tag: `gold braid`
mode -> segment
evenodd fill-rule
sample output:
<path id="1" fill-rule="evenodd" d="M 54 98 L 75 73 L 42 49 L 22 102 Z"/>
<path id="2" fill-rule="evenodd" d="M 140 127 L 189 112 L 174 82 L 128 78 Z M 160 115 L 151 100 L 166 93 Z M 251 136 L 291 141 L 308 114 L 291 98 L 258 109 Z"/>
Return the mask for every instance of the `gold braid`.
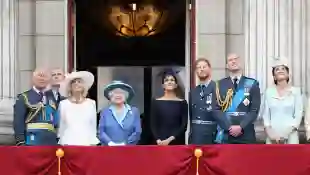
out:
<path id="1" fill-rule="evenodd" d="M 42 109 L 42 114 L 44 111 L 44 104 L 41 102 L 37 104 L 31 105 L 33 104 L 30 104 L 27 96 L 24 92 L 23 94 L 20 94 L 23 96 L 24 102 L 26 106 L 26 107 L 30 109 L 30 111 L 26 119 L 25 123 L 29 123 Z"/>
<path id="2" fill-rule="evenodd" d="M 216 97 L 218 105 L 220 106 L 222 111 L 224 112 L 228 109 L 232 102 L 233 92 L 233 90 L 231 88 L 227 90 L 227 92 L 224 100 L 222 100 L 219 88 L 219 83 L 217 80 L 216 85 Z"/>

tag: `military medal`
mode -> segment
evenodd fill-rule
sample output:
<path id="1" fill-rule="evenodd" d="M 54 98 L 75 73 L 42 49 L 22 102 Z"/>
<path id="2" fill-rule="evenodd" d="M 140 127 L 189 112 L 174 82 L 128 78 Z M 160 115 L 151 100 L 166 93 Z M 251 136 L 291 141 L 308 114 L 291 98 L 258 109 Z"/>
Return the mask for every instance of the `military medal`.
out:
<path id="1" fill-rule="evenodd" d="M 206 104 L 211 104 L 212 102 L 212 94 L 211 94 L 207 96 Z"/>
<path id="2" fill-rule="evenodd" d="M 244 89 L 244 94 L 245 96 L 249 96 L 250 94 L 249 93 L 249 89 L 250 88 L 246 87 Z"/>
<path id="3" fill-rule="evenodd" d="M 251 103 L 250 102 L 246 97 L 243 102 L 244 105 L 247 106 Z"/>
<path id="4" fill-rule="evenodd" d="M 30 140 L 33 141 L 34 141 L 35 138 L 34 135 L 30 135 Z"/>

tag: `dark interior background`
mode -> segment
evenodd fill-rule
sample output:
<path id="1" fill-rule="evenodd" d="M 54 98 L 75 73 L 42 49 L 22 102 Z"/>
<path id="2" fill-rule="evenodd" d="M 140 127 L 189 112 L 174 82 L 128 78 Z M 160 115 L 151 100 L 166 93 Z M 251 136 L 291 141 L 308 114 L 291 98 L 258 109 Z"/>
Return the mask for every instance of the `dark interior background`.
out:
<path id="1" fill-rule="evenodd" d="M 143 131 L 140 144 L 150 144 L 152 139 L 149 129 L 148 123 L 151 103 L 152 85 L 152 66 L 185 66 L 185 48 L 186 0 L 157 0 L 153 4 L 159 8 L 168 11 L 169 15 L 162 31 L 154 36 L 146 37 L 126 37 L 116 36 L 115 33 L 104 25 L 107 19 L 105 15 L 108 11 L 111 4 L 125 5 L 133 3 L 139 4 L 142 1 L 122 0 L 76 0 L 76 35 L 77 70 L 86 70 L 92 72 L 96 77 L 95 82 L 89 93 L 90 98 L 97 100 L 97 67 L 102 66 L 144 66 L 144 80 L 144 113 L 142 119 L 142 127 Z"/>
<path id="2" fill-rule="evenodd" d="M 139 3 L 139 1 L 131 1 L 125 0 L 121 1 L 93 0 L 76 0 L 76 10 L 77 50 L 77 66 L 80 68 L 84 68 L 92 66 L 116 66 L 120 65 L 143 66 L 168 65 L 179 65 L 181 66 L 185 64 L 185 12 L 185 0 L 157 0 L 155 4 L 160 8 L 168 11 L 169 15 L 164 31 L 154 36 L 146 37 L 134 37 L 130 38 L 117 36 L 110 30 L 104 26 L 104 21 L 107 21 L 104 12 L 109 10 L 108 6 L 112 3 L 121 4 L 128 4 L 134 2 Z"/>

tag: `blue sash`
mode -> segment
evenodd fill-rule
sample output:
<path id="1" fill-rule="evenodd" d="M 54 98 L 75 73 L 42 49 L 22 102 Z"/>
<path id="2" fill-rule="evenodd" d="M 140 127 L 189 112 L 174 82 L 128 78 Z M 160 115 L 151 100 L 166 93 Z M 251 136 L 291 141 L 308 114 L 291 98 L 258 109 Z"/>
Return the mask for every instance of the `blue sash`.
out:
<path id="1" fill-rule="evenodd" d="M 240 104 L 241 104 L 245 97 L 245 87 L 248 88 L 246 93 L 250 93 L 249 92 L 255 81 L 256 80 L 250 79 L 245 78 L 243 85 L 241 85 L 239 86 L 237 91 L 233 97 L 232 102 L 228 109 L 225 111 L 222 112 L 237 112 L 237 109 Z M 218 131 L 217 133 L 215 142 L 218 143 L 223 143 L 224 139 L 224 130 L 222 129 L 218 126 Z"/>

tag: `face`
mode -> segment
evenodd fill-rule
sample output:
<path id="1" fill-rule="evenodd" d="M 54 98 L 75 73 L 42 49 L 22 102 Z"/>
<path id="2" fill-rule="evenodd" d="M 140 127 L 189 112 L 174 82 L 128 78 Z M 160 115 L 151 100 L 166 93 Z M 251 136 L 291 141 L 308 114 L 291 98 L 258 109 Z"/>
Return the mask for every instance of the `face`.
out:
<path id="1" fill-rule="evenodd" d="M 277 81 L 286 80 L 288 79 L 289 75 L 287 70 L 285 66 L 278 66 L 274 68 L 274 77 Z"/>
<path id="2" fill-rule="evenodd" d="M 55 69 L 51 71 L 52 83 L 52 85 L 59 85 L 64 79 L 65 78 L 64 73 L 61 69 Z"/>
<path id="3" fill-rule="evenodd" d="M 204 61 L 201 61 L 197 63 L 196 68 L 196 73 L 199 79 L 207 79 L 210 75 L 211 69 L 208 64 L 208 63 Z"/>
<path id="4" fill-rule="evenodd" d="M 114 90 L 109 93 L 111 93 L 110 95 L 110 99 L 112 103 L 117 104 L 125 103 L 126 99 L 126 92 L 124 90 L 120 89 L 114 89 Z"/>
<path id="5" fill-rule="evenodd" d="M 40 89 L 44 89 L 49 85 L 51 77 L 50 76 L 49 72 L 45 70 L 36 70 L 33 74 L 33 83 L 35 87 Z"/>
<path id="6" fill-rule="evenodd" d="M 81 79 L 75 79 L 71 81 L 71 88 L 72 92 L 83 92 L 84 90 L 84 81 Z"/>
<path id="7" fill-rule="evenodd" d="M 229 56 L 227 60 L 227 66 L 228 70 L 233 71 L 239 71 L 241 68 L 240 59 L 238 55 L 233 54 L 229 55 Z"/>
<path id="8" fill-rule="evenodd" d="M 164 89 L 169 91 L 174 90 L 177 88 L 177 84 L 175 78 L 173 76 L 169 75 L 165 77 L 163 81 L 163 87 Z"/>

